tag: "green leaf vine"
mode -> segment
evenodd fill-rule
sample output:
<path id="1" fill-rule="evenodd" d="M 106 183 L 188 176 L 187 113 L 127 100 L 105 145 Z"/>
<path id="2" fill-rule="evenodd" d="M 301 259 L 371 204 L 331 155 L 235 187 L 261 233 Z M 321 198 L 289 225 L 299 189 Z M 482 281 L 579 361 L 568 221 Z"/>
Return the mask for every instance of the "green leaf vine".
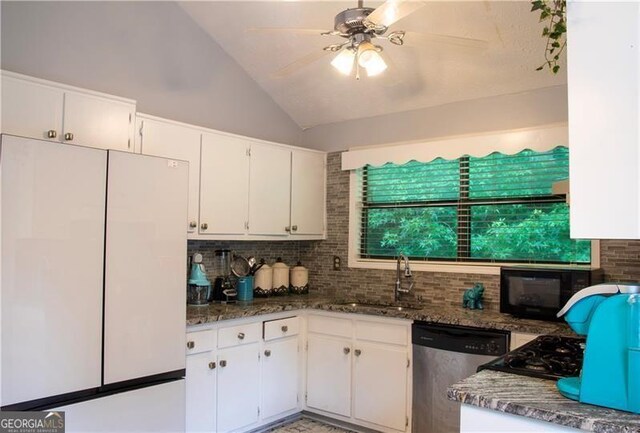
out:
<path id="1" fill-rule="evenodd" d="M 545 52 L 545 62 L 535 70 L 539 71 L 547 67 L 556 75 L 560 68 L 558 63 L 561 55 L 566 47 L 566 0 L 532 0 L 532 5 L 531 12 L 540 11 L 540 16 L 539 21 L 546 23 L 541 34 L 547 41 Z"/>

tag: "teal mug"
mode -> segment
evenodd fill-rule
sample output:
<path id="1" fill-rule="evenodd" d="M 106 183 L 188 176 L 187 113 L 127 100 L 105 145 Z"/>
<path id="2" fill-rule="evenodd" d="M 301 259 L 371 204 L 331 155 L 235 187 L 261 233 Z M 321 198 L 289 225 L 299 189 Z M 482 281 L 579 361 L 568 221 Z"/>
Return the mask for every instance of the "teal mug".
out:
<path id="1" fill-rule="evenodd" d="M 253 294 L 254 276 L 246 276 L 244 277 L 239 277 L 237 284 L 237 301 L 253 301 Z"/>

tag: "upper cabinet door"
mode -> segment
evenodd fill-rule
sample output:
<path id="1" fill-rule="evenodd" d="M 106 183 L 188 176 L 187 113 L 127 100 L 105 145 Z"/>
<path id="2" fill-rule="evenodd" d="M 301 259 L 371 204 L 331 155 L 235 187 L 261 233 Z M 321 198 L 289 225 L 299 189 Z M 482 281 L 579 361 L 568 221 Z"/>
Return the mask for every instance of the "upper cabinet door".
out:
<path id="1" fill-rule="evenodd" d="M 249 233 L 257 235 L 287 235 L 290 230 L 290 219 L 291 151 L 281 147 L 265 144 L 253 143 L 251 147 L 250 180 L 249 225 Z"/>
<path id="2" fill-rule="evenodd" d="M 59 141 L 62 134 L 63 96 L 64 92 L 60 89 L 7 76 L 2 74 L 2 132 L 9 134 L 31 138 Z"/>
<path id="3" fill-rule="evenodd" d="M 106 229 L 104 341 L 104 385 L 185 368 L 185 346 L 186 294 L 185 290 L 187 243 L 184 227 L 187 217 L 188 166 L 185 162 L 141 155 L 110 151 L 108 162 Z M 151 303 L 151 308 L 140 308 Z"/>
<path id="4" fill-rule="evenodd" d="M 199 200 L 200 166 L 200 148 L 201 132 L 197 129 L 173 123 L 143 117 L 138 119 L 140 135 L 139 145 L 142 154 L 176 159 L 189 162 L 189 192 L 188 219 L 187 232 L 192 233 L 197 232 Z"/>
<path id="5" fill-rule="evenodd" d="M 567 3 L 568 33 L 568 97 L 570 160 L 570 208 L 571 238 L 640 239 L 640 181 L 638 177 L 640 143 L 640 2 L 603 2 L 571 1 Z M 595 53 L 606 53 L 605 62 Z"/>
<path id="6" fill-rule="evenodd" d="M 204 235 L 231 234 L 245 234 L 247 230 L 249 190 L 249 140 L 224 134 L 204 133 L 202 137 L 200 196 L 200 219 L 199 234 Z"/>
<path id="7" fill-rule="evenodd" d="M 63 142 L 83 145 L 98 148 L 128 151 L 133 151 L 133 119 L 135 111 L 135 104 L 128 103 L 93 95 L 67 91 L 64 98 L 64 129 L 62 137 Z"/>
<path id="8" fill-rule="evenodd" d="M 292 151 L 291 186 L 291 235 L 322 235 L 324 231 L 325 207 L 325 168 L 326 154 L 296 149 Z"/>
<path id="9" fill-rule="evenodd" d="M 1 290 L 2 304 L 0 328 L 2 343 L 2 357 L 0 362 L 2 381 L 0 406 L 98 387 L 101 383 L 103 270 L 104 232 L 107 152 L 76 146 L 67 146 L 36 140 L 13 137 L 4 135 L 0 147 L 1 158 L 0 185 L 2 198 L 1 221 Z"/>

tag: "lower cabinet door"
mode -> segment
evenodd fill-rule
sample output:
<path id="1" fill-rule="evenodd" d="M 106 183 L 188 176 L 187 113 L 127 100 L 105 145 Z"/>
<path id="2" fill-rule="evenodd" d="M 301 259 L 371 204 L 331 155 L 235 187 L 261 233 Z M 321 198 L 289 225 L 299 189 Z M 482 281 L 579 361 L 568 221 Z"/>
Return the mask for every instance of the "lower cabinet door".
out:
<path id="1" fill-rule="evenodd" d="M 219 351 L 218 355 L 217 378 L 218 389 L 217 400 L 217 431 L 220 433 L 233 431 L 257 422 L 259 410 L 259 375 L 260 371 L 259 354 L 259 345 L 255 343 L 226 349 Z"/>
<path id="2" fill-rule="evenodd" d="M 216 428 L 216 371 L 217 367 L 215 357 L 212 352 L 205 352 L 197 354 L 189 355 L 186 359 L 186 432 L 215 432 Z"/>
<path id="3" fill-rule="evenodd" d="M 348 417 L 351 412 L 351 341 L 316 335 L 309 335 L 308 339 L 307 370 L 307 407 L 316 409 Z"/>
<path id="4" fill-rule="evenodd" d="M 407 391 L 408 357 L 406 348 L 389 347 L 381 345 L 357 343 L 354 349 L 354 415 L 357 419 L 401 431 L 405 431 L 407 424 Z"/>
<path id="5" fill-rule="evenodd" d="M 271 342 L 265 346 L 262 358 L 262 418 L 267 419 L 297 408 L 298 404 L 298 339 L 294 337 Z"/>

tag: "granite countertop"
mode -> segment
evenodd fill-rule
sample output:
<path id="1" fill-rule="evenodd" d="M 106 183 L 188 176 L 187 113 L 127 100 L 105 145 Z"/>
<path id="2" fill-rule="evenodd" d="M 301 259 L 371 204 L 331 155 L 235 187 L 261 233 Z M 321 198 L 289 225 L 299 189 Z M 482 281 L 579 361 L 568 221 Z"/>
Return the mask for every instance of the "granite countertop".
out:
<path id="1" fill-rule="evenodd" d="M 600 433 L 623 433 L 640 432 L 640 415 L 581 403 L 565 398 L 557 391 L 555 381 L 547 380 L 488 370 L 484 370 L 448 388 L 448 399 L 479 407 L 549 422 L 569 427 Z"/>
<path id="2" fill-rule="evenodd" d="M 363 301 L 308 295 L 291 295 L 287 296 L 257 299 L 251 302 L 240 302 L 233 304 L 212 304 L 208 306 L 187 306 L 187 326 L 210 323 L 226 320 L 303 309 L 311 309 L 349 313 L 364 314 L 433 322 L 437 323 L 458 325 L 536 334 L 557 334 L 574 335 L 567 325 L 561 322 L 549 322 L 515 318 L 509 315 L 487 310 L 470 310 L 455 306 L 403 304 L 396 304 L 414 308 L 400 310 L 375 306 L 353 306 L 348 303 L 367 303 Z"/>

